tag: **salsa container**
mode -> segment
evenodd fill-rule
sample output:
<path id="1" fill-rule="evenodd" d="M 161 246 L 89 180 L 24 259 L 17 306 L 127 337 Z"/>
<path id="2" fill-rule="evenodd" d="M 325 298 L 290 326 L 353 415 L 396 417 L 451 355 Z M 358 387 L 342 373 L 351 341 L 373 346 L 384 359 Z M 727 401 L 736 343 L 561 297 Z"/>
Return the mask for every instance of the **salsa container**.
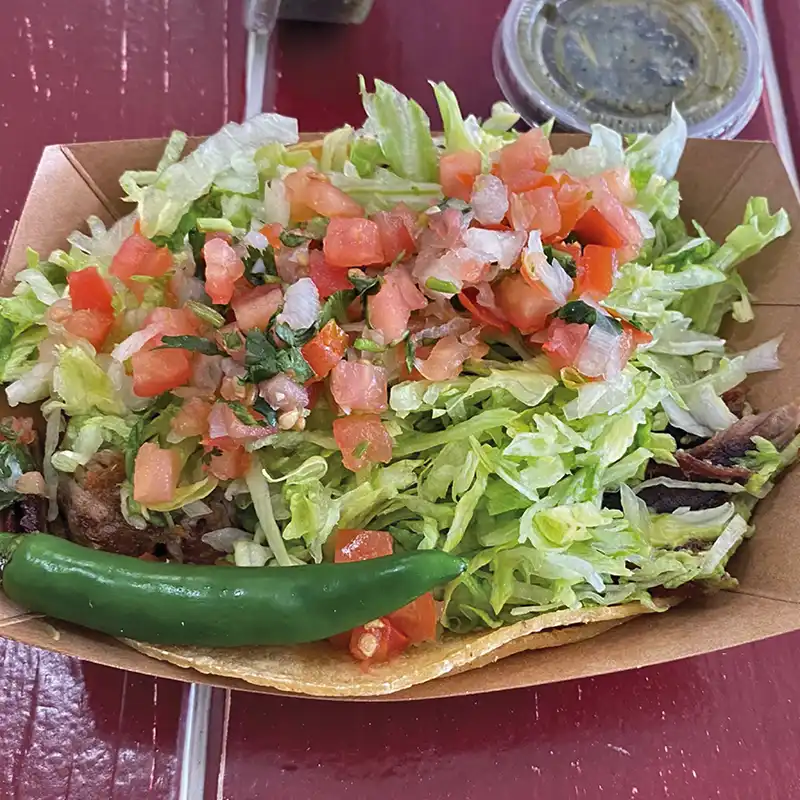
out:
<path id="1" fill-rule="evenodd" d="M 673 101 L 687 121 L 691 138 L 734 138 L 753 116 L 762 96 L 762 60 L 758 37 L 746 12 L 737 0 L 512 0 L 497 32 L 493 51 L 494 73 L 507 99 L 530 124 L 552 118 L 568 129 L 588 131 L 591 124 L 599 123 L 624 133 L 657 132 L 666 124 Z"/>

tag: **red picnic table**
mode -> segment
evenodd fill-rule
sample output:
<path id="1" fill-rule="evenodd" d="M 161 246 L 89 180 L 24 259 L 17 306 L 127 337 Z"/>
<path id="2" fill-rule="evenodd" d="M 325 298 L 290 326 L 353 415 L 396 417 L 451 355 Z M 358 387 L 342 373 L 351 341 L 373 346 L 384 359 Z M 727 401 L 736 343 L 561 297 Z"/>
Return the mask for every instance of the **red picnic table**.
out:
<path id="1" fill-rule="evenodd" d="M 585 798 L 774 800 L 800 797 L 800 728 L 796 723 L 800 694 L 800 633 L 724 652 L 641 670 L 491 695 L 392 704 L 341 703 L 192 689 L 188 685 L 118 671 L 0 640 L 0 799 L 38 800 L 128 798 L 379 798 Z M 187 0 L 3 0 L 4 23 L 0 36 L 0 186 L 0 240 L 4 247 L 44 144 L 164 135 L 175 128 L 204 135 L 243 114 L 245 37 L 238 0 Z M 378 0 L 369 20 L 357 28 L 282 23 L 277 30 L 265 103 L 298 118 L 304 130 L 321 130 L 362 119 L 355 76 L 381 77 L 416 97 L 427 97 L 426 79 L 446 80 L 458 94 L 465 112 L 485 114 L 500 92 L 491 73 L 490 40 L 507 3 L 500 0 Z M 790 33 L 800 22 L 795 0 L 771 0 L 766 21 L 760 0 L 750 4 L 764 31 L 768 21 L 779 74 L 768 70 L 767 96 L 742 137 L 776 140 L 789 162 L 792 146 L 784 116 L 800 124 L 800 83 L 790 77 L 800 60 Z"/>

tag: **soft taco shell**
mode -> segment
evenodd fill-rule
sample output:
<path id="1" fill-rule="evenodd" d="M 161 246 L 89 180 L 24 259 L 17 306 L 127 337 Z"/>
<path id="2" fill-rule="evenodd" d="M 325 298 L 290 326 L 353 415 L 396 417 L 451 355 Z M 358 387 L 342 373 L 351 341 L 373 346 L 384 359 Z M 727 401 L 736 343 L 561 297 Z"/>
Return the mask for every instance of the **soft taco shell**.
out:
<path id="1" fill-rule="evenodd" d="M 361 697 L 391 694 L 434 679 L 481 667 L 522 651 L 548 648 L 578 642 L 595 636 L 651 610 L 638 602 L 618 606 L 546 613 L 528 620 L 487 632 L 446 636 L 442 641 L 425 643 L 410 649 L 389 663 L 362 670 L 349 654 L 336 650 L 326 642 L 292 647 L 206 648 L 153 645 L 127 640 L 127 644 L 150 656 L 203 673 L 233 678 L 287 692 L 326 697 Z M 657 600 L 658 606 L 664 610 L 680 602 L 681 597 Z"/>

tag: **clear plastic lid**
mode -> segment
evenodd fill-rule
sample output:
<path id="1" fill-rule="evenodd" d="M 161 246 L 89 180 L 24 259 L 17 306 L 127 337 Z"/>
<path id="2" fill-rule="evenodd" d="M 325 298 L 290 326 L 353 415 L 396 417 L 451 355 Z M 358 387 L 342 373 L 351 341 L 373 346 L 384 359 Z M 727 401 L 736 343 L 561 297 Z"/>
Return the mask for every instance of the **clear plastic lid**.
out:
<path id="1" fill-rule="evenodd" d="M 665 126 L 673 101 L 686 119 L 692 138 L 734 138 L 754 115 L 762 94 L 762 66 L 758 38 L 748 17 L 736 0 L 512 0 L 495 38 L 493 58 L 495 74 L 506 97 L 530 124 L 553 118 L 568 128 L 587 131 L 596 122 L 625 133 L 655 132 Z"/>

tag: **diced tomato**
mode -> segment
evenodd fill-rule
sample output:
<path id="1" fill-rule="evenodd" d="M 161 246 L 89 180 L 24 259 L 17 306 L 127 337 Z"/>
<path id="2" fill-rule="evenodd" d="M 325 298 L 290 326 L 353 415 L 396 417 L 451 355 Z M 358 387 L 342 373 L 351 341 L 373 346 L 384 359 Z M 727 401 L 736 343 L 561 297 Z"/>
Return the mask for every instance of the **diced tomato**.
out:
<path id="1" fill-rule="evenodd" d="M 386 372 L 382 367 L 367 363 L 352 361 L 339 361 L 331 371 L 330 388 L 335 402 L 343 411 L 379 412 L 387 409 L 387 379 Z"/>
<path id="2" fill-rule="evenodd" d="M 374 221 L 360 218 L 353 219 L 337 217 L 330 220 L 323 244 L 325 258 L 330 265 L 336 267 L 354 267 L 383 264 L 385 260 L 381 240 L 379 227 Z"/>
<path id="3" fill-rule="evenodd" d="M 323 253 L 318 250 L 311 250 L 309 254 L 309 276 L 316 286 L 321 299 L 325 299 L 339 291 L 352 289 L 353 285 L 349 279 L 347 271 L 339 267 L 333 267 L 326 261 Z"/>
<path id="4" fill-rule="evenodd" d="M 334 563 L 340 563 L 365 560 L 392 555 L 393 549 L 393 540 L 390 533 L 383 531 L 344 529 L 338 529 L 335 535 L 335 548 Z"/>
<path id="5" fill-rule="evenodd" d="M 319 332 L 308 342 L 302 346 L 301 351 L 304 358 L 314 371 L 315 375 L 320 378 L 326 377 L 336 365 L 342 360 L 349 345 L 349 339 L 347 335 L 339 326 L 336 321 L 332 319 L 327 322 Z"/>
<path id="6" fill-rule="evenodd" d="M 383 253 L 386 263 L 392 263 L 402 255 L 406 258 L 410 257 L 416 250 L 416 243 L 414 238 L 415 222 L 413 212 L 401 203 L 392 211 L 375 213 L 372 218 L 378 226 Z"/>
<path id="7" fill-rule="evenodd" d="M 547 341 L 542 345 L 542 349 L 546 352 L 553 367 L 557 370 L 573 365 L 583 344 L 589 332 L 589 325 L 585 324 L 569 323 L 557 318 L 552 320 L 549 326 Z"/>
<path id="8" fill-rule="evenodd" d="M 283 226 L 278 223 L 268 223 L 261 228 L 260 233 L 267 238 L 269 244 L 275 249 L 279 249 L 282 245 L 280 238 L 280 235 L 283 230 Z"/>
<path id="9" fill-rule="evenodd" d="M 347 631 L 330 637 L 326 640 L 337 650 L 348 651 L 349 648 L 352 631 Z"/>
<path id="10" fill-rule="evenodd" d="M 416 643 L 436 639 L 437 613 L 436 604 L 432 594 L 428 592 L 400 609 L 387 615 L 388 621 L 409 639 L 410 643 Z"/>
<path id="11" fill-rule="evenodd" d="M 410 640 L 385 618 L 367 623 L 352 631 L 350 642 L 350 651 L 354 658 L 362 663 L 362 668 L 367 668 L 370 664 L 387 662 L 394 656 L 398 655 L 405 650 Z"/>
<path id="12" fill-rule="evenodd" d="M 63 322 L 64 327 L 71 335 L 85 339 L 97 350 L 100 350 L 108 335 L 114 323 L 114 315 L 109 312 L 82 309 L 72 313 Z"/>
<path id="13" fill-rule="evenodd" d="M 124 241 L 112 261 L 109 274 L 116 276 L 129 286 L 137 282 L 131 280 L 133 276 L 146 276 L 155 278 L 163 276 L 172 268 L 173 262 L 172 253 L 165 247 L 158 248 L 153 242 L 137 233 L 134 233 Z"/>
<path id="14" fill-rule="evenodd" d="M 297 222 L 302 222 L 313 218 L 316 214 L 305 202 L 305 197 L 309 176 L 315 170 L 310 166 L 304 166 L 285 176 L 283 182 L 290 205 L 290 219 Z"/>
<path id="15" fill-rule="evenodd" d="M 584 215 L 589 206 L 588 190 L 585 185 L 573 182 L 564 182 L 558 190 L 556 197 L 561 217 L 561 226 L 557 236 L 563 239 L 570 234 L 580 218 Z"/>
<path id="16" fill-rule="evenodd" d="M 228 448 L 212 455 L 208 468 L 209 473 L 220 480 L 234 480 L 245 475 L 251 464 L 252 456 L 242 447 Z"/>
<path id="17" fill-rule="evenodd" d="M 581 258 L 577 262 L 577 269 L 576 290 L 579 295 L 587 294 L 597 300 L 605 298 L 611 292 L 614 277 L 617 267 L 617 251 L 609 247 L 591 244 L 584 247 Z"/>
<path id="18" fill-rule="evenodd" d="M 597 208 L 593 207 L 586 211 L 573 227 L 572 232 L 583 244 L 596 244 L 612 248 L 621 248 L 625 243 L 624 239 L 616 229 L 611 225 Z"/>
<path id="19" fill-rule="evenodd" d="M 281 288 L 268 284 L 254 287 L 254 288 L 233 299 L 232 306 L 239 328 L 245 332 L 254 329 L 266 329 L 271 319 L 281 307 L 283 302 L 283 294 Z"/>
<path id="20" fill-rule="evenodd" d="M 529 231 L 534 230 L 539 230 L 543 239 L 557 235 L 561 229 L 561 214 L 554 189 L 550 187 L 543 187 L 533 190 L 511 195 L 509 216 L 515 230 Z"/>
<path id="21" fill-rule="evenodd" d="M 377 415 L 364 414 L 337 418 L 333 423 L 334 438 L 341 451 L 344 466 L 354 472 L 371 463 L 387 463 L 391 460 L 393 443 L 392 438 Z"/>
<path id="22" fill-rule="evenodd" d="M 325 175 L 317 172 L 310 166 L 305 166 L 283 178 L 290 203 L 290 215 L 293 220 L 304 221 L 318 215 L 328 217 L 361 217 L 364 213 L 363 208 L 343 191 L 332 185 Z"/>
<path id="23" fill-rule="evenodd" d="M 482 171 L 482 158 L 480 152 L 474 151 L 458 151 L 441 156 L 439 163 L 439 179 L 445 196 L 459 199 L 466 202 L 470 201 L 473 186 L 475 179 Z"/>
<path id="24" fill-rule="evenodd" d="M 643 235 L 639 224 L 629 209 L 611 192 L 605 179 L 601 176 L 593 176 L 586 181 L 592 193 L 592 204 L 600 213 L 608 225 L 617 233 L 624 243 L 620 248 L 619 257 L 620 263 L 625 263 L 637 256 L 643 241 Z M 599 241 L 586 243 L 607 244 Z"/>
<path id="25" fill-rule="evenodd" d="M 460 302 L 473 318 L 476 321 L 483 325 L 497 329 L 504 333 L 510 332 L 511 327 L 507 321 L 502 319 L 491 310 L 479 305 L 477 301 L 478 290 L 474 287 L 466 287 L 458 296 Z"/>
<path id="26" fill-rule="evenodd" d="M 610 192 L 622 203 L 626 205 L 631 204 L 636 200 L 636 191 L 632 184 L 630 171 L 626 166 L 621 166 L 614 169 L 606 171 L 602 175 Z"/>
<path id="27" fill-rule="evenodd" d="M 111 286 L 100 274 L 96 267 L 92 266 L 72 272 L 67 275 L 68 288 L 73 310 L 88 310 L 109 313 L 113 312 L 112 304 L 113 292 Z"/>
<path id="28" fill-rule="evenodd" d="M 170 422 L 171 431 L 178 436 L 186 438 L 200 436 L 205 436 L 208 430 L 208 420 L 212 404 L 198 397 L 193 397 L 184 402 Z"/>
<path id="29" fill-rule="evenodd" d="M 233 296 L 236 281 L 244 275 L 244 264 L 230 245 L 222 239 L 213 239 L 206 242 L 203 248 L 203 255 L 206 263 L 205 284 L 206 291 L 213 302 L 217 304 L 228 304 Z"/>
<path id="30" fill-rule="evenodd" d="M 153 442 L 146 442 L 139 448 L 135 460 L 133 481 L 134 487 L 133 496 L 135 501 L 144 505 L 164 503 L 170 502 L 174 497 L 178 482 L 180 471 L 180 459 L 177 450 L 163 449 Z"/>
<path id="31" fill-rule="evenodd" d="M 134 354 L 131 359 L 133 371 L 133 392 L 140 397 L 154 397 L 170 390 L 186 384 L 192 376 L 192 362 L 190 354 L 186 350 L 169 348 L 161 350 L 142 350 Z"/>
<path id="32" fill-rule="evenodd" d="M 497 304 L 511 324 L 525 334 L 533 333 L 544 328 L 548 317 L 558 308 L 558 303 L 554 300 L 545 287 L 537 282 L 533 285 L 529 284 L 520 274 L 516 273 L 505 278 L 496 286 L 495 291 Z"/>
<path id="33" fill-rule="evenodd" d="M 363 207 L 346 193 L 331 184 L 328 179 L 316 173 L 311 175 L 307 184 L 304 200 L 306 204 L 318 215 L 330 218 L 339 217 L 361 217 L 365 214 Z"/>
<path id="34" fill-rule="evenodd" d="M 188 308 L 177 309 L 165 307 L 157 307 L 147 315 L 144 321 L 144 328 L 151 325 L 160 327 L 160 334 L 168 336 L 193 335 L 199 331 L 200 324 L 198 319 Z"/>
<path id="35" fill-rule="evenodd" d="M 565 252 L 568 254 L 577 262 L 582 253 L 582 246 L 577 242 L 566 242 L 562 241 L 557 243 L 554 247 L 561 252 Z"/>
<path id="36" fill-rule="evenodd" d="M 535 188 L 540 185 L 542 173 L 546 171 L 552 152 L 549 141 L 540 128 L 534 128 L 521 136 L 514 142 L 506 145 L 500 150 L 498 168 L 499 176 L 511 192 L 523 192 Z"/>
<path id="37" fill-rule="evenodd" d="M 453 379 L 459 375 L 463 364 L 470 355 L 470 348 L 459 341 L 453 334 L 439 339 L 433 347 L 429 356 L 425 359 L 418 362 L 417 368 L 426 379 L 434 381 L 441 381 Z"/>
<path id="38" fill-rule="evenodd" d="M 386 272 L 384 282 L 377 293 L 368 297 L 367 301 L 370 323 L 373 328 L 381 332 L 387 344 L 396 341 L 402 337 L 407 328 L 411 312 L 415 310 L 420 310 L 427 305 L 427 300 L 404 267 L 398 266 Z"/>

